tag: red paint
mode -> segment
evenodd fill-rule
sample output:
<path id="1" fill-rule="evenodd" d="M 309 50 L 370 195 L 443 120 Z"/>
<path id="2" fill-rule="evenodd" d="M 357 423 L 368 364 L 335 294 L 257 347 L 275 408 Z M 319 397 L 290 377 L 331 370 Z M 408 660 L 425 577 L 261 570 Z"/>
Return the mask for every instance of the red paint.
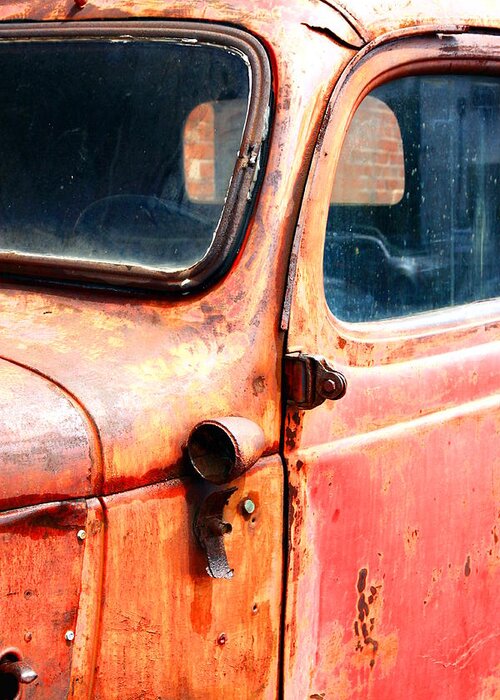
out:
<path id="1" fill-rule="evenodd" d="M 500 687 L 496 591 L 500 583 L 500 551 L 495 537 L 500 499 L 498 427 L 500 423 L 498 355 L 500 306 L 498 300 L 406 319 L 355 326 L 340 323 L 327 310 L 322 287 L 322 250 L 326 211 L 334 173 L 326 154 L 339 152 L 347 118 L 364 85 L 393 69 L 427 59 L 428 70 L 458 68 L 452 57 L 469 58 L 471 71 L 485 68 L 478 56 L 500 57 L 499 41 L 483 36 L 471 41 L 455 36 L 453 52 L 440 64 L 439 41 L 403 42 L 373 53 L 345 83 L 314 161 L 299 225 L 302 236 L 296 241 L 297 273 L 293 289 L 288 337 L 289 351 L 323 356 L 348 379 L 345 398 L 304 412 L 299 432 L 293 429 L 293 406 L 286 413 L 285 449 L 289 470 L 291 528 L 285 642 L 285 698 L 332 697 L 353 700 L 414 700 L 494 697 Z"/>

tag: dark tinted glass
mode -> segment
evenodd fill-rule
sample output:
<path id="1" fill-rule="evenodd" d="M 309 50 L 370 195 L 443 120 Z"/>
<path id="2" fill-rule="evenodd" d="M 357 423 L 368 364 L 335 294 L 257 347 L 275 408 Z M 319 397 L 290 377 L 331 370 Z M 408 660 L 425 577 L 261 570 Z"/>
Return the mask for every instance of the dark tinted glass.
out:
<path id="1" fill-rule="evenodd" d="M 0 250 L 70 258 L 140 264 L 168 271 L 186 267 L 201 259 L 209 248 L 221 214 L 223 201 L 201 204 L 187 196 L 183 158 L 184 126 L 190 114 L 201 104 L 249 103 L 249 68 L 246 58 L 225 48 L 193 42 L 145 40 L 63 42 L 56 41 L 3 43 L 0 47 Z M 241 139 L 246 109 L 237 110 L 239 123 L 232 127 Z M 233 167 L 225 167 L 222 188 L 227 190 Z M 232 153 L 235 164 L 238 139 Z M 198 161 L 190 169 L 200 169 Z"/>
<path id="2" fill-rule="evenodd" d="M 348 172 L 351 179 L 336 189 L 343 197 L 331 205 L 328 219 L 324 267 L 326 297 L 331 310 L 343 321 L 366 321 L 404 316 L 500 296 L 500 79 L 486 76 L 408 76 L 380 86 L 366 99 L 389 108 L 392 119 L 396 118 L 400 133 L 392 127 L 389 136 L 367 129 L 362 134 L 354 165 L 352 150 L 342 150 L 339 177 Z M 376 187 L 384 174 L 385 192 L 366 190 L 362 197 L 355 179 L 362 172 L 371 172 L 370 168 L 377 172 Z M 346 195 L 350 185 L 353 196 Z M 359 128 L 353 119 L 352 128 Z M 395 156 L 399 151 L 401 162 Z"/>

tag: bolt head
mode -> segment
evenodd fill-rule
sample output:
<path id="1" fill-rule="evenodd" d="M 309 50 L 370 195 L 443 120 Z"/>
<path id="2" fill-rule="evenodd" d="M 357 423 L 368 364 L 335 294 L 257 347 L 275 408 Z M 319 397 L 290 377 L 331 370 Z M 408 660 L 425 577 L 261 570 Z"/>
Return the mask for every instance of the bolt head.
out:
<path id="1" fill-rule="evenodd" d="M 256 508 L 255 503 L 250 498 L 244 500 L 243 505 L 243 509 L 246 513 L 250 515 L 253 514 Z"/>
<path id="2" fill-rule="evenodd" d="M 336 383 L 331 379 L 326 379 L 322 384 L 322 389 L 325 394 L 330 394 L 334 393 L 337 389 Z"/>
<path id="3" fill-rule="evenodd" d="M 86 539 L 86 531 L 83 529 L 82 529 L 77 532 L 77 538 L 82 541 Z"/>
<path id="4" fill-rule="evenodd" d="M 75 634 L 73 630 L 67 630 L 65 634 L 65 637 L 66 641 L 71 642 L 74 640 L 75 636 Z"/>

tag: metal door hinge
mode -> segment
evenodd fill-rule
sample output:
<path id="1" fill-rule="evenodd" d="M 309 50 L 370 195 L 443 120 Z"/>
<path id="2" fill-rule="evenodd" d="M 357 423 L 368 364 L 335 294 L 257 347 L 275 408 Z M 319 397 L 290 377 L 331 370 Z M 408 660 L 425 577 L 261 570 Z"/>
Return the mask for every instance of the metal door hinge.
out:
<path id="1" fill-rule="evenodd" d="M 285 387 L 287 402 L 292 403 L 304 410 L 311 409 L 321 404 L 326 400 L 338 400 L 346 394 L 347 384 L 344 375 L 330 366 L 325 358 L 300 353 L 295 354 L 289 354 L 285 356 Z"/>

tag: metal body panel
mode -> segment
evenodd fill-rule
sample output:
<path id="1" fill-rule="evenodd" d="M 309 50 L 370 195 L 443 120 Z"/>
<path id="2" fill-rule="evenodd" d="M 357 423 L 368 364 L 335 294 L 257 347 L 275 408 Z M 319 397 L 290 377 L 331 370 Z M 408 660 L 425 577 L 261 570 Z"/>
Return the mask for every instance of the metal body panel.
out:
<path id="1" fill-rule="evenodd" d="M 42 698 L 46 700 L 58 700 L 69 695 L 71 677 L 70 673 L 73 651 L 73 642 L 70 633 L 74 633 L 78 611 L 83 558 L 85 542 L 77 537 L 77 533 L 86 528 L 87 510 L 85 500 L 68 503 L 60 502 L 0 513 L 0 567 L 1 571 L 0 604 L 2 622 L 0 636 L 0 657 L 12 651 L 30 664 L 39 677 L 23 691 L 23 699 Z"/>
<path id="2" fill-rule="evenodd" d="M 247 473 L 233 482 L 237 490 L 230 499 L 223 517 L 232 525 L 232 532 L 225 537 L 228 559 L 235 572 L 231 580 L 209 578 L 205 572 L 206 561 L 194 537 L 192 527 L 201 487 L 192 481 L 177 481 L 106 498 L 107 522 L 107 552 L 103 594 L 105 599 L 94 698 L 101 700 L 122 700 L 140 697 L 185 698 L 277 698 L 277 685 L 282 573 L 281 538 L 283 498 L 282 485 L 283 466 L 279 457 L 263 458 Z M 254 512 L 248 515 L 241 507 L 246 498 L 251 498 L 256 506 Z"/>
<path id="3" fill-rule="evenodd" d="M 297 8 L 262 6 L 242 15 L 241 7 L 218 3 L 202 9 L 192 3 L 87 5 L 80 14 L 74 3 L 36 3 L 1 6 L 0 20 L 123 19 L 143 17 L 160 19 L 195 18 L 236 24 L 264 40 L 273 71 L 274 119 L 264 182 L 236 264 L 219 283 L 193 296 L 171 297 L 124 292 L 3 279 L 0 285 L 0 355 L 45 377 L 76 399 L 93 427 L 95 458 L 91 463 L 88 489 L 74 483 L 68 496 L 105 496 L 103 513 L 96 509 L 88 525 L 71 676 L 65 687 L 53 684 L 52 697 L 82 699 L 208 697 L 278 697 L 282 591 L 283 523 L 283 465 L 277 454 L 280 438 L 283 335 L 279 323 L 291 239 L 310 160 L 326 103 L 336 78 L 354 52 L 297 22 Z M 203 493 L 175 480 L 189 472 L 183 449 L 192 430 L 200 421 L 229 415 L 246 417 L 263 430 L 265 459 L 234 483 L 239 486 L 226 511 L 234 532 L 224 538 L 229 564 L 235 571 L 231 581 L 208 577 L 205 556 L 194 539 L 193 524 Z M 300 18 L 318 26 L 337 13 L 319 5 Z M 240 496 L 249 495 L 257 511 L 249 519 L 239 510 Z M 333 20 L 348 39 L 359 43 L 359 37 L 341 17 Z M 322 55 L 305 73 L 303 55 Z M 67 448 L 61 443 L 61 459 L 68 464 Z M 11 399 L 4 386 L 0 393 L 5 404 Z M 42 591 L 52 595 L 48 575 Z M 51 629 L 39 622 L 38 635 Z M 40 500 L 51 498 L 41 491 Z"/>
<path id="4" fill-rule="evenodd" d="M 358 697 L 475 697 L 488 700 L 498 694 L 494 592 L 498 584 L 497 475 L 499 302 L 427 316 L 423 322 L 397 322 L 360 329 L 333 321 L 322 302 L 321 259 L 325 215 L 334 171 L 317 165 L 327 152 L 335 153 L 359 92 L 325 132 L 321 127 L 328 101 L 342 73 L 353 57 L 396 35 L 466 27 L 500 27 L 499 3 L 485 0 L 471 7 L 408 3 L 387 9 L 356 2 L 352 9 L 324 0 L 206 2 L 135 0 L 13 0 L 0 6 L 0 23 L 15 30 L 16 23 L 102 21 L 193 20 L 237 26 L 261 41 L 269 56 L 275 105 L 266 170 L 240 254 L 225 278 L 195 295 L 171 297 L 7 278 L 0 281 L 0 354 L 6 361 L 0 391 L 4 427 L 11 421 L 21 449 L 30 415 L 32 433 L 21 462 L 42 454 L 30 467 L 31 483 L 20 483 L 18 462 L 5 452 L 0 470 L 8 487 L 1 508 L 65 498 L 87 497 L 84 545 L 72 528 L 59 530 L 44 522 L 21 526 L 5 521 L 2 571 L 15 562 L 21 569 L 3 577 L 6 618 L 12 593 L 30 580 L 47 607 L 36 611 L 34 641 L 19 638 L 29 630 L 21 606 L 4 626 L 5 644 L 16 644 L 27 659 L 40 660 L 41 681 L 27 690 L 25 697 L 59 699 L 279 697 L 281 671 L 285 698 Z M 242 416 L 263 428 L 265 457 L 238 479 L 225 515 L 234 529 L 224 540 L 234 579 L 210 579 L 191 527 L 206 488 L 187 477 L 184 447 L 194 425 L 220 416 Z M 325 404 L 306 414 L 290 409 L 283 429 L 282 371 L 286 323 L 279 325 L 291 250 L 291 270 L 289 351 L 323 354 L 346 374 L 349 392 L 334 407 Z M 288 487 L 290 520 L 289 563 L 284 645 L 280 652 L 284 515 L 283 496 Z M 294 247 L 292 241 L 317 139 L 318 148 Z M 68 619 L 76 634 L 72 655 L 59 636 Z M 282 434 L 290 474 L 287 488 L 278 454 Z M 241 499 L 249 496 L 257 514 L 243 513 Z"/>
<path id="5" fill-rule="evenodd" d="M 99 448 L 96 442 L 92 423 L 78 402 L 61 387 L 49 381 L 42 375 L 18 364 L 0 359 L 0 377 L 2 400 L 0 404 L 0 471 L 1 477 L 0 510 L 52 500 L 87 495 L 92 489 L 91 474 L 99 464 Z"/>
<path id="6" fill-rule="evenodd" d="M 336 76 L 354 53 L 292 20 L 294 13 L 282 10 L 288 23 L 274 22 L 266 42 L 274 72 L 275 115 L 264 183 L 237 262 L 222 283 L 194 296 L 176 298 L 152 297 L 97 290 L 32 287 L 3 280 L 0 289 L 0 353 L 51 378 L 79 400 L 96 424 L 103 462 L 92 476 L 94 494 L 122 491 L 178 475 L 182 470 L 182 447 L 195 423 L 218 415 L 243 415 L 264 428 L 266 453 L 276 452 L 279 444 L 282 335 L 276 322 L 280 313 L 290 242 L 305 177 L 325 105 Z M 259 36 L 269 31 L 269 10 L 263 10 L 246 19 L 246 28 Z M 322 57 L 304 73 L 301 57 L 319 51 Z M 204 19 L 219 19 L 224 7 L 215 5 Z M 29 19 L 40 19 L 42 5 L 30 5 Z M 61 4 L 51 2 L 47 18 L 57 19 Z M 103 10 L 99 16 L 123 17 L 123 4 L 119 11 Z M 175 4 L 162 10 L 164 16 L 179 16 Z M 224 14 L 227 22 L 237 18 L 237 8 Z M 150 16 L 149 6 L 144 4 L 142 14 Z M 183 13 L 194 13 L 192 4 Z"/>
<path id="7" fill-rule="evenodd" d="M 498 505 L 500 498 L 498 475 L 499 389 L 498 361 L 500 306 L 498 299 L 398 320 L 357 324 L 341 323 L 327 310 L 322 284 L 322 252 L 328 202 L 334 176 L 335 156 L 328 162 L 327 153 L 338 154 L 348 121 L 366 88 L 391 75 L 429 70 L 454 69 L 453 60 L 470 58 L 469 70 L 491 70 L 498 59 L 498 38 L 486 36 L 399 42 L 355 62 L 335 92 L 331 117 L 313 167 L 298 228 L 296 273 L 291 286 L 288 351 L 322 355 L 347 378 L 346 397 L 305 412 L 290 406 L 285 421 L 285 446 L 290 482 L 290 543 L 285 638 L 285 698 L 493 698 L 499 691 L 498 631 L 495 622 L 495 592 L 499 584 Z"/>

